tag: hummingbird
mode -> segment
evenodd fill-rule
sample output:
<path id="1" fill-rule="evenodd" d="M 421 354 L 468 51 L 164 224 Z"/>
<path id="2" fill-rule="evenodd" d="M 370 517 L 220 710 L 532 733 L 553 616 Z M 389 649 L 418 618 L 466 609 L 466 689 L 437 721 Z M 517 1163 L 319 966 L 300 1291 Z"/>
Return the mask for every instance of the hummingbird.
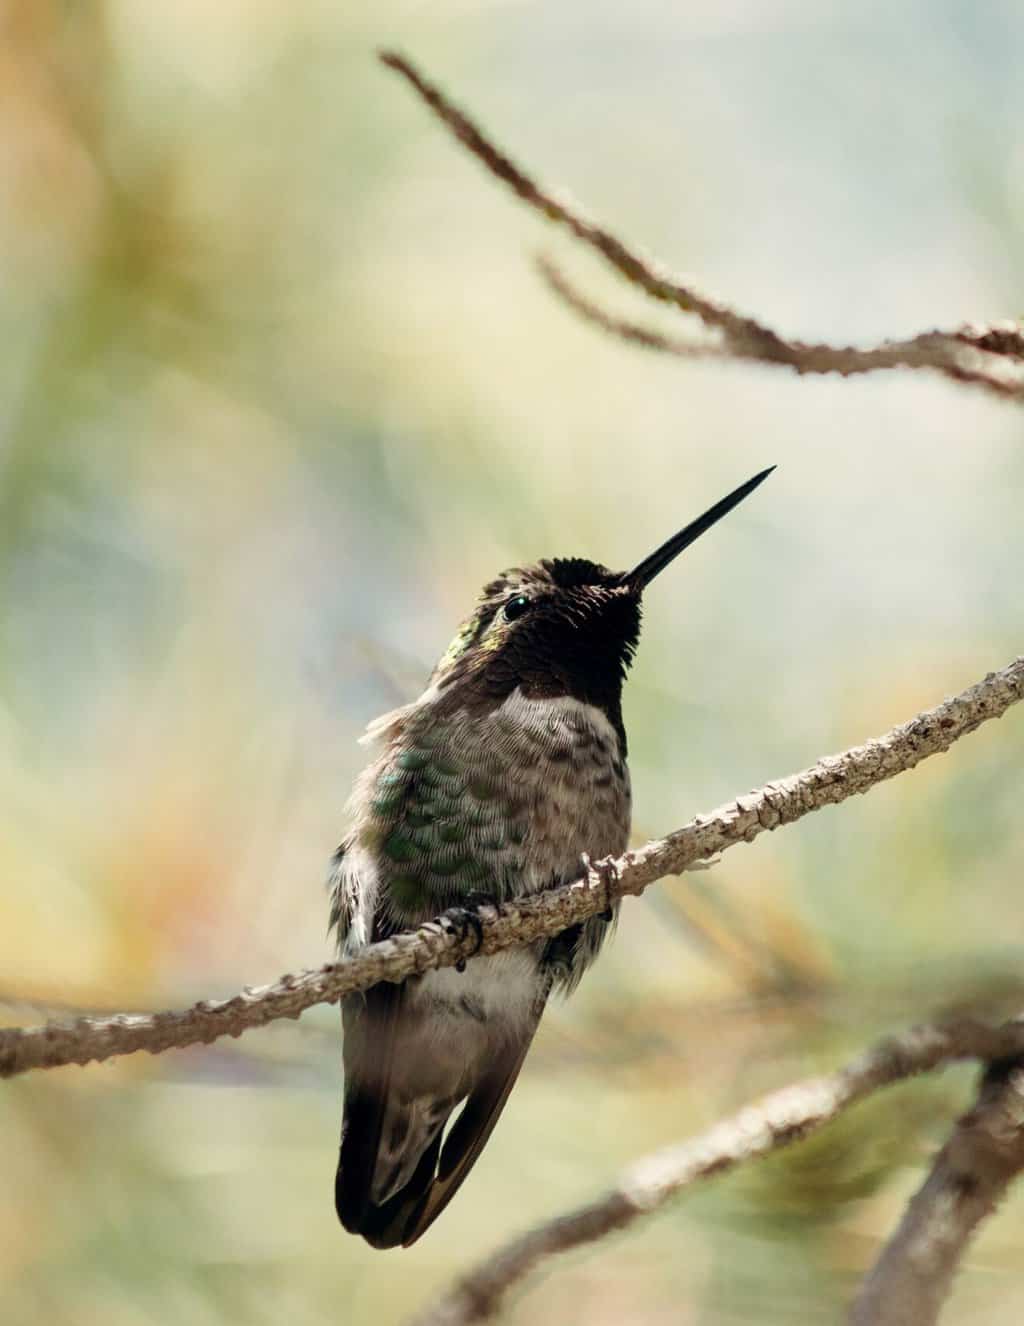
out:
<path id="1" fill-rule="evenodd" d="M 470 919 L 472 906 L 525 896 L 580 877 L 589 861 L 618 856 L 628 847 L 631 797 L 621 699 L 623 684 L 638 643 L 643 593 L 661 571 L 764 481 L 774 466 L 735 489 L 625 574 L 580 557 L 548 559 L 504 571 L 487 584 L 417 700 L 372 722 L 363 739 L 378 751 L 358 780 L 348 807 L 349 830 L 331 862 L 331 925 L 344 955 L 434 917 Z M 346 996 L 342 1002 L 344 1102 L 335 1202 L 342 1226 L 378 1249 L 412 1245 L 432 1225 L 467 1178 L 505 1106 L 552 991 L 571 992 L 598 954 L 618 905 L 608 912 L 540 941 Z"/>

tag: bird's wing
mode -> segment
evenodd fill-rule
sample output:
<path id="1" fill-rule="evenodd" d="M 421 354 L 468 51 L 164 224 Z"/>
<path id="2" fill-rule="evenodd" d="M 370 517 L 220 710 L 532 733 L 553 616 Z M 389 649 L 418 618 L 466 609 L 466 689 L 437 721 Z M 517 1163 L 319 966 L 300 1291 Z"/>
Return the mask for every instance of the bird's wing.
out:
<path id="1" fill-rule="evenodd" d="M 383 985 L 343 1000 L 345 1087 L 344 1121 L 336 1185 L 336 1206 L 342 1226 L 380 1248 L 412 1243 L 430 1226 L 461 1186 L 492 1132 L 520 1070 L 543 1008 L 544 998 L 537 1000 L 535 1016 L 506 1040 L 500 1035 L 469 1076 L 460 1062 L 452 1068 L 450 1095 L 438 1086 L 438 1057 L 458 1057 L 458 1043 L 435 1046 L 429 1034 L 418 1040 L 416 1028 L 427 1015 L 410 986 Z M 501 893 L 507 836 L 513 856 L 522 837 L 512 824 L 497 771 L 461 767 L 467 756 L 454 740 L 457 734 L 447 728 L 420 733 L 409 749 L 390 748 L 366 778 L 369 801 L 365 825 L 376 847 L 361 846 L 358 831 L 335 867 L 336 914 L 352 951 L 462 899 L 473 887 Z M 426 1057 L 423 1090 L 413 1090 L 419 1057 Z M 444 1137 L 448 1121 L 462 1100 L 462 1108 Z"/>
<path id="2" fill-rule="evenodd" d="M 405 986 L 381 983 L 343 1001 L 345 1084 L 342 1134 L 335 1192 L 337 1214 L 343 1226 L 351 1232 L 360 1234 L 372 1208 L 370 1193 L 380 1148 L 385 1111 L 390 1096 L 397 1026 Z"/>

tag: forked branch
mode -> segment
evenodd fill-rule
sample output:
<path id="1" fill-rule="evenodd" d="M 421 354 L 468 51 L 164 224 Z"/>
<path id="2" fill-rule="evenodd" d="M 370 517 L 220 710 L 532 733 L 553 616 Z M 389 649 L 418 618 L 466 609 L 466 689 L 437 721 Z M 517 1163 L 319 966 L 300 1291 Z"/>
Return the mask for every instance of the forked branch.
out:
<path id="1" fill-rule="evenodd" d="M 850 1326 L 934 1326 L 967 1246 L 984 1219 L 993 1213 L 1012 1181 L 1024 1170 L 1024 1068 L 1020 1059 L 997 1059 L 986 1072 L 974 1107 L 958 1121 L 948 1142 L 941 1150 L 923 1186 L 910 1203 L 901 1222 L 863 1286 L 850 1317 Z M 1004 1030 L 1020 1029 L 1024 1023 L 1017 1022 Z"/>
<path id="2" fill-rule="evenodd" d="M 621 275 L 650 298 L 698 318 L 713 336 L 702 341 L 685 342 L 610 314 L 576 292 L 549 265 L 547 275 L 557 292 L 579 313 L 608 330 L 646 348 L 689 358 L 701 356 L 738 359 L 786 366 L 800 374 L 838 374 L 845 377 L 894 368 L 929 369 L 1011 399 L 1024 399 L 1024 326 L 1011 320 L 988 326 L 968 324 L 954 331 L 929 330 L 912 337 L 862 348 L 789 340 L 760 320 L 738 312 L 644 256 L 586 215 L 565 197 L 542 186 L 493 141 L 468 114 L 456 106 L 406 58 L 394 52 L 382 52 L 381 61 L 404 78 L 439 119 L 482 164 L 533 209 L 596 252 Z"/>
<path id="3" fill-rule="evenodd" d="M 851 1315 L 851 1326 L 933 1326 L 966 1245 L 1024 1165 L 1024 1022 L 994 1028 L 972 1022 L 914 1029 L 875 1047 L 838 1073 L 785 1087 L 699 1136 L 633 1165 L 607 1195 L 524 1235 L 463 1278 L 418 1321 L 418 1326 L 459 1326 L 493 1316 L 506 1293 L 544 1260 L 632 1224 L 689 1186 L 807 1136 L 877 1089 L 958 1059 L 977 1058 L 989 1065 L 976 1106 L 958 1125 L 865 1284 Z M 555 934 L 607 909 L 611 900 L 638 894 L 659 878 L 694 868 L 727 849 L 909 770 L 1024 698 L 1024 658 L 872 741 L 837 754 L 702 815 L 669 836 L 592 867 L 574 883 L 479 911 L 480 941 L 440 919 L 372 946 L 345 960 L 181 1011 L 84 1017 L 0 1030 L 0 1076 L 109 1058 L 142 1050 L 154 1053 L 234 1035 L 371 986 Z M 644 348 L 685 358 L 715 357 L 784 365 L 799 373 L 852 375 L 899 367 L 933 370 L 1004 397 L 1024 400 L 1024 329 L 1014 322 L 929 332 L 863 349 L 789 340 L 757 319 L 737 312 L 673 276 L 531 178 L 407 60 L 389 52 L 381 60 L 407 80 L 450 131 L 493 173 L 534 209 L 591 248 L 645 295 L 700 320 L 700 335 L 684 339 L 612 314 L 573 287 L 552 262 L 541 263 L 547 283 L 577 313 L 606 332 Z"/>
<path id="4" fill-rule="evenodd" d="M 494 1316 L 508 1292 L 547 1259 L 595 1241 L 651 1214 L 685 1189 L 810 1135 L 877 1090 L 961 1059 L 999 1060 L 1024 1052 L 1024 1023 L 1014 1022 L 996 1028 L 969 1021 L 946 1026 L 922 1026 L 882 1042 L 838 1072 L 790 1085 L 760 1100 L 694 1138 L 651 1155 L 630 1167 L 610 1192 L 519 1237 L 465 1275 L 426 1312 L 415 1319 L 414 1326 L 467 1326 Z M 866 1291 L 851 1326 L 929 1326 L 934 1317 L 887 1315 L 876 1310 L 896 1277 L 886 1275 L 877 1295 Z M 976 1224 L 992 1191 L 987 1184 L 969 1203 Z M 1018 1134 L 1011 1148 L 1017 1166 L 1024 1162 L 1024 1134 Z M 990 1113 L 1006 1108 L 1001 1098 L 987 1106 Z M 932 1224 L 937 1226 L 935 1202 L 931 1202 Z M 998 1140 L 1006 1140 L 1001 1115 L 997 1115 L 1002 1128 Z M 1019 1120 L 1022 1106 L 1017 1096 L 1016 1116 Z"/>

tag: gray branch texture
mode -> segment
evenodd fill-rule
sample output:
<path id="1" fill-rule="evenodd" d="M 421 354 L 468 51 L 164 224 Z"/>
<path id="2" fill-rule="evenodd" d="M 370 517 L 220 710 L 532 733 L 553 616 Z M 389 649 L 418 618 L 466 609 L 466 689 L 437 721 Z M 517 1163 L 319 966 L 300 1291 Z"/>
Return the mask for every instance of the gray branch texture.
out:
<path id="1" fill-rule="evenodd" d="M 583 317 L 606 331 L 647 349 L 688 358 L 703 357 L 743 360 L 787 367 L 799 374 L 836 374 L 846 377 L 895 368 L 930 370 L 1012 400 L 1024 400 L 1024 327 L 1011 319 L 990 325 L 967 324 L 950 332 L 934 330 L 864 348 L 803 342 L 786 338 L 760 320 L 738 312 L 671 273 L 591 219 L 565 197 L 541 186 L 483 131 L 473 119 L 454 104 L 406 58 L 394 52 L 382 52 L 381 62 L 404 78 L 459 142 L 528 206 L 601 256 L 620 276 L 652 300 L 698 319 L 705 329 L 704 340 L 676 338 L 610 314 L 576 291 L 549 260 L 542 271 L 553 290 Z"/>
<path id="2" fill-rule="evenodd" d="M 866 744 L 823 758 L 802 771 L 770 783 L 692 820 L 681 829 L 612 860 L 597 863 L 579 880 L 502 906 L 480 908 L 480 952 L 492 953 L 553 934 L 606 910 L 612 900 L 642 893 L 648 885 L 667 875 L 680 873 L 728 849 L 872 787 L 949 748 L 955 741 L 1024 699 L 1024 660 L 1023 656 L 968 689 Z M 357 956 L 314 970 L 285 975 L 269 986 L 247 988 L 227 1000 L 205 1000 L 184 1011 L 88 1017 L 0 1030 L 0 1076 L 8 1077 L 32 1069 L 87 1063 L 143 1050 L 154 1053 L 234 1035 L 281 1018 L 296 1018 L 306 1009 L 384 981 L 398 982 L 433 967 L 452 965 L 476 952 L 477 936 L 462 937 L 440 919 L 368 947 Z"/>
<path id="3" fill-rule="evenodd" d="M 877 1047 L 838 1073 L 786 1087 L 690 1141 L 637 1163 L 607 1196 L 523 1235 L 461 1280 L 420 1319 L 416 1326 L 456 1326 L 494 1316 L 507 1292 L 544 1260 L 628 1226 L 686 1188 L 808 1135 L 867 1095 L 894 1082 L 962 1057 L 1002 1062 L 1024 1053 L 1024 1022 L 997 1028 L 964 1023 L 916 1029 Z M 614 898 L 638 894 L 658 879 L 699 865 L 729 848 L 874 787 L 938 753 L 1024 698 L 1023 657 L 873 741 L 821 759 L 803 771 L 767 784 L 616 860 L 595 863 L 580 880 L 500 908 L 481 907 L 482 952 L 490 953 L 551 934 L 604 910 Z M 384 980 L 393 981 L 470 956 L 477 939 L 463 939 L 438 920 L 320 969 L 284 976 L 271 985 L 246 989 L 229 1000 L 202 1002 L 185 1011 L 80 1018 L 0 1031 L 0 1075 L 104 1059 L 141 1050 L 156 1053 L 243 1032 Z M 896 1326 L 934 1321 L 965 1245 L 1024 1163 L 1024 1098 L 1015 1072 L 984 1090 L 976 1112 L 962 1121 L 855 1304 L 852 1326 Z"/>
<path id="4" fill-rule="evenodd" d="M 653 1213 L 682 1190 L 807 1137 L 871 1093 L 915 1075 L 961 1059 L 1001 1060 L 1024 1053 L 1024 1023 L 1013 1022 L 997 1029 L 970 1021 L 944 1027 L 921 1026 L 884 1041 L 835 1074 L 807 1079 L 773 1093 L 690 1140 L 662 1150 L 629 1167 L 612 1190 L 591 1203 L 524 1234 L 466 1275 L 428 1311 L 417 1318 L 413 1326 L 463 1326 L 495 1316 L 506 1293 L 547 1259 L 599 1239 Z M 956 1262 L 951 1260 L 938 1294 L 928 1273 L 949 1249 L 956 1252 L 1024 1161 L 1024 1132 L 1012 1137 L 1012 1129 L 1024 1116 L 1024 1097 L 1017 1094 L 1008 1108 L 1004 1088 L 974 1113 L 987 1111 L 980 1123 L 970 1114 L 957 1128 L 970 1136 L 958 1167 L 943 1151 L 929 1184 L 940 1170 L 942 1190 L 922 1203 L 921 1217 L 906 1221 L 927 1253 L 919 1275 L 906 1285 L 894 1273 L 905 1264 L 891 1244 L 869 1281 L 851 1319 L 851 1326 L 926 1326 L 935 1319 L 924 1311 L 933 1296 L 939 1306 Z M 965 1163 L 977 1157 L 986 1161 L 986 1180 L 962 1202 L 961 1219 L 950 1219 L 942 1194 L 968 1193 L 963 1177 L 972 1172 Z M 901 1315 L 879 1309 L 890 1301 L 890 1289 L 906 1311 Z M 930 1238 L 932 1224 L 941 1225 L 938 1242 Z M 1021 1086 L 1011 1073 L 1015 1094 Z"/>
<path id="5" fill-rule="evenodd" d="M 609 1193 L 516 1239 L 461 1279 L 417 1320 L 417 1326 L 459 1326 L 494 1316 L 507 1294 L 545 1260 L 631 1225 L 689 1187 L 807 1136 L 874 1091 L 955 1060 L 977 1059 L 988 1065 L 974 1107 L 958 1122 L 851 1309 L 850 1326 L 928 1326 L 936 1321 L 966 1245 L 1024 1165 L 1024 1019 L 995 1028 L 972 1022 L 917 1028 L 881 1043 L 838 1072 L 785 1087 L 696 1137 L 634 1164 Z M 400 982 L 415 974 L 552 935 L 606 910 L 611 901 L 640 893 L 660 878 L 703 866 L 725 850 L 853 796 L 916 766 L 1024 699 L 1024 657 L 884 734 L 731 801 L 617 859 L 594 863 L 573 883 L 479 912 L 480 938 L 440 918 L 337 962 L 178 1011 L 80 1017 L 0 1030 L 0 1076 L 98 1061 L 143 1050 L 152 1054 L 233 1036 L 384 981 Z M 443 124 L 486 168 L 536 211 L 596 252 L 641 293 L 696 320 L 688 336 L 674 336 L 610 313 L 575 287 L 551 260 L 541 260 L 541 274 L 562 301 L 601 331 L 658 353 L 779 364 L 802 374 L 853 375 L 894 368 L 930 370 L 1004 398 L 1024 400 L 1024 328 L 1013 322 L 935 331 L 862 349 L 794 341 L 679 280 L 531 178 L 405 58 L 386 52 L 381 60 L 406 80 Z"/>
<path id="6" fill-rule="evenodd" d="M 1024 1168 L 1024 1066 L 1019 1058 L 1002 1058 L 999 1054 L 980 1056 L 995 1060 L 984 1077 L 975 1106 L 956 1124 L 952 1136 L 938 1156 L 922 1188 L 912 1200 L 899 1227 L 867 1279 L 850 1315 L 850 1326 L 932 1326 L 937 1321 L 962 1254 L 982 1221 L 994 1211 L 1010 1184 Z M 1021 1030 L 1022 1022 L 1004 1031 Z"/>

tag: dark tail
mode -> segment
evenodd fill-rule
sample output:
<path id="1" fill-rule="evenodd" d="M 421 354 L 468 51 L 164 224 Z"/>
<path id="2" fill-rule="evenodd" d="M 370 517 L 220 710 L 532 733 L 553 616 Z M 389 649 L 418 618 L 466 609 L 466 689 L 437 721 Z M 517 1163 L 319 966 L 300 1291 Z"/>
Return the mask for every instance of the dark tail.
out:
<path id="1" fill-rule="evenodd" d="M 376 1151 L 366 1144 L 370 1140 L 360 1126 L 361 1102 L 355 1100 L 350 1111 L 348 1099 L 335 1185 L 335 1205 L 341 1223 L 348 1232 L 360 1235 L 374 1248 L 385 1249 L 404 1245 L 433 1184 L 442 1140 L 440 1131 L 424 1153 L 409 1183 L 381 1205 L 374 1204 L 369 1196 Z"/>
<path id="2" fill-rule="evenodd" d="M 400 1243 L 404 1190 L 379 1207 L 371 1201 L 371 1190 L 381 1144 L 382 1129 L 391 1086 L 397 1026 L 404 987 L 384 983 L 343 1002 L 345 1093 L 340 1153 L 335 1186 L 335 1203 L 338 1216 L 346 1231 L 363 1235 L 376 1247 L 390 1247 Z M 414 1178 L 420 1178 L 421 1163 Z"/>
<path id="3" fill-rule="evenodd" d="M 335 1187 L 335 1206 L 343 1227 L 379 1249 L 411 1245 L 425 1232 L 453 1198 L 474 1165 L 502 1111 L 532 1039 L 536 1020 L 525 1038 L 501 1048 L 476 1083 L 444 1139 L 446 1119 L 459 1101 L 453 1097 L 444 1102 L 444 1112 L 406 1184 L 379 1203 L 373 1200 L 375 1174 L 381 1162 L 382 1132 L 392 1087 L 395 1032 L 403 987 L 386 985 L 372 988 L 363 1001 L 344 1004 L 346 1085 L 340 1154 Z"/>
<path id="4" fill-rule="evenodd" d="M 335 1183 L 335 1206 L 342 1225 L 349 1232 L 363 1236 L 374 1248 L 400 1247 L 428 1193 L 435 1176 L 442 1141 L 443 1127 L 425 1148 L 409 1181 L 385 1201 L 377 1204 L 371 1196 L 376 1172 L 381 1163 L 382 1130 L 391 1093 L 395 1052 L 404 987 L 385 983 L 343 1002 L 345 1075 L 345 1095 L 340 1154 Z"/>

